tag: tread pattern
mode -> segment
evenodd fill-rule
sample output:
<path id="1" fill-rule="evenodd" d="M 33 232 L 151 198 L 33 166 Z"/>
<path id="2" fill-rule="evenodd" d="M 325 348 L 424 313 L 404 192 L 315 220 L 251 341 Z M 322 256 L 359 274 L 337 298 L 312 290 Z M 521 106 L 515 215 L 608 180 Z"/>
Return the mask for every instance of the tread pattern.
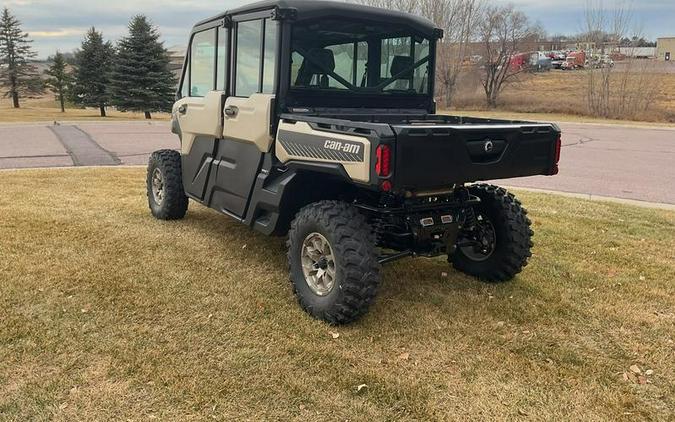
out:
<path id="1" fill-rule="evenodd" d="M 347 324 L 358 319 L 366 313 L 376 297 L 380 278 L 380 269 L 374 235 L 364 216 L 354 207 L 346 203 L 338 201 L 323 201 L 306 206 L 300 211 L 292 223 L 287 244 L 289 268 L 294 292 L 302 308 L 313 317 L 323 320 L 333 325 Z M 312 227 L 318 228 L 331 239 L 331 245 L 337 261 L 337 292 L 331 293 L 328 304 L 320 302 L 312 293 L 303 288 L 306 284 L 300 263 L 299 252 L 307 234 L 312 231 Z"/>
<path id="2" fill-rule="evenodd" d="M 451 258 L 451 262 L 457 270 L 489 282 L 503 282 L 510 281 L 528 265 L 528 259 L 532 256 L 531 249 L 534 245 L 532 239 L 534 233 L 531 228 L 531 222 L 527 215 L 527 211 L 516 197 L 503 188 L 487 184 L 477 184 L 469 188 L 471 193 L 479 197 L 482 201 L 482 210 L 491 216 L 498 237 L 497 248 L 491 258 L 484 262 L 478 263 L 469 259 L 458 249 Z"/>
<path id="3" fill-rule="evenodd" d="M 149 206 L 153 214 L 157 219 L 164 220 L 178 220 L 184 218 L 187 212 L 189 204 L 189 200 L 184 191 L 182 180 L 182 166 L 181 155 L 177 151 L 171 150 L 161 150 L 153 153 L 149 159 L 147 179 L 147 193 Z M 156 204 L 152 192 L 152 174 L 156 168 L 160 168 L 164 177 L 164 182 L 165 196 L 162 204 Z"/>

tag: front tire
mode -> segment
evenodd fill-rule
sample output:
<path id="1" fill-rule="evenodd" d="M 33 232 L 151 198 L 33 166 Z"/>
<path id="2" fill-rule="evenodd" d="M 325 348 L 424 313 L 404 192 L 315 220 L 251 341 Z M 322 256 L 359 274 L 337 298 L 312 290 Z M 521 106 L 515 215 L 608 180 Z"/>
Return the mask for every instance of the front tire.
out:
<path id="1" fill-rule="evenodd" d="M 527 212 L 515 197 L 504 189 L 500 187 L 484 184 L 469 187 L 471 194 L 481 198 L 481 204 L 475 207 L 476 223 L 472 230 L 468 230 L 460 235 L 457 248 L 449 260 L 457 270 L 485 281 L 494 283 L 510 281 L 527 266 L 533 244 L 531 239 L 534 234 L 530 227 L 532 223 L 527 216 Z"/>
<path id="2" fill-rule="evenodd" d="M 347 324 L 356 320 L 364 315 L 374 301 L 379 283 L 379 271 L 380 267 L 373 234 L 363 215 L 354 207 L 340 201 L 323 201 L 305 207 L 297 215 L 291 226 L 287 247 L 291 280 L 295 294 L 302 308 L 313 317 L 335 325 Z"/>
<path id="3" fill-rule="evenodd" d="M 182 167 L 181 156 L 177 151 L 169 150 L 161 150 L 152 154 L 149 161 L 147 176 L 147 195 L 150 209 L 154 217 L 161 220 L 178 220 L 184 218 L 187 212 L 189 202 L 184 190 L 182 180 Z"/>

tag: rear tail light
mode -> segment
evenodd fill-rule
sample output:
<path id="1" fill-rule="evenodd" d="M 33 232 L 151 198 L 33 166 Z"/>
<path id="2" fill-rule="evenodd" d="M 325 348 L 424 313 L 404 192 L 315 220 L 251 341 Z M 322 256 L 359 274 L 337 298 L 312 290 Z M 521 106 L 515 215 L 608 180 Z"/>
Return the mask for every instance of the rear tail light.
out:
<path id="1" fill-rule="evenodd" d="M 550 175 L 553 176 L 558 174 L 559 172 L 559 164 L 561 156 L 562 140 L 561 135 L 559 135 L 556 141 L 555 146 L 554 164 L 551 170 Z"/>
<path id="2" fill-rule="evenodd" d="M 555 163 L 556 165 L 559 164 L 561 156 L 562 140 L 561 134 L 557 139 L 555 147 Z"/>
<path id="3" fill-rule="evenodd" d="M 376 152 L 377 156 L 376 167 L 376 172 L 379 177 L 385 178 L 391 176 L 391 147 L 388 145 L 378 145 Z"/>

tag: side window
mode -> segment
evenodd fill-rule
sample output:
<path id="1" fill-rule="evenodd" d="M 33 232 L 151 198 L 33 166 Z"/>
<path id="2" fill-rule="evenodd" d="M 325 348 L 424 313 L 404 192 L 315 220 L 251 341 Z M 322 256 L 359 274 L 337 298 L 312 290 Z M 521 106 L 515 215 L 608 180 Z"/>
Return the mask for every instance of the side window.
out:
<path id="1" fill-rule="evenodd" d="M 268 94 L 274 93 L 275 83 L 275 76 L 277 55 L 278 27 L 278 23 L 269 19 L 265 19 L 265 43 L 264 56 L 263 83 L 262 92 Z"/>
<path id="2" fill-rule="evenodd" d="M 349 81 L 353 82 L 353 68 L 354 46 L 353 42 L 352 43 L 344 44 L 326 47 L 326 49 L 331 50 L 335 65 L 333 70 L 336 74 Z M 345 86 L 335 80 L 331 76 L 328 79 L 328 87 L 333 88 L 347 89 Z"/>
<path id="3" fill-rule="evenodd" d="M 333 52 L 335 67 L 334 72 L 341 77 L 356 86 L 361 86 L 363 79 L 366 75 L 366 65 L 368 58 L 368 44 L 365 42 L 359 42 L 325 47 Z M 331 77 L 329 79 L 329 88 L 349 89 Z"/>
<path id="4" fill-rule="evenodd" d="M 410 37 L 404 38 L 392 38 L 382 40 L 382 46 L 381 69 L 380 75 L 382 80 L 392 77 L 401 69 L 409 66 L 413 64 L 411 41 Z M 410 79 L 400 79 L 385 89 L 387 90 L 407 90 L 412 88 Z"/>
<path id="5" fill-rule="evenodd" d="M 189 80 L 190 74 L 190 61 L 189 56 L 188 58 L 185 65 L 185 71 L 183 77 L 181 88 L 181 98 L 189 97 L 190 95 L 190 84 Z"/>
<path id="6" fill-rule="evenodd" d="M 298 81 L 299 73 L 303 63 L 304 63 L 304 59 L 302 55 L 296 51 L 293 51 L 291 58 L 291 85 L 293 86 L 300 85 L 296 82 Z"/>
<path id="7" fill-rule="evenodd" d="M 195 34 L 192 43 L 190 51 L 190 96 L 195 97 L 204 97 L 210 91 L 214 89 L 216 57 L 216 28 Z"/>
<path id="8" fill-rule="evenodd" d="M 367 65 L 368 61 L 369 53 L 368 43 L 364 42 L 360 42 L 355 44 L 357 50 L 355 55 L 356 57 L 356 62 L 355 66 L 356 72 L 354 81 L 354 85 L 358 86 L 365 87 L 367 83 Z"/>
<path id="9" fill-rule="evenodd" d="M 217 68 L 216 89 L 218 91 L 225 91 L 227 84 L 227 79 L 228 77 L 227 72 L 229 56 L 229 45 L 228 41 L 229 33 L 229 29 L 220 27 L 218 30 Z"/>
<path id="10" fill-rule="evenodd" d="M 400 90 L 407 90 L 422 94 L 427 93 L 429 86 L 428 80 L 429 74 L 429 65 L 418 66 L 408 74 L 400 74 L 410 68 L 416 63 L 429 57 L 430 53 L 430 48 L 429 41 L 422 38 L 406 37 L 404 38 L 397 38 L 383 39 L 382 44 L 381 77 L 382 81 L 397 75 L 401 75 L 399 79 L 385 88 L 385 91 Z"/>
<path id="11" fill-rule="evenodd" d="M 414 84 L 413 89 L 417 90 L 418 93 L 425 94 L 428 92 L 429 84 L 429 62 L 427 64 L 416 68 L 414 72 Z M 430 48 L 428 39 L 424 39 L 420 41 L 415 40 L 415 53 L 414 62 L 416 63 L 430 55 Z"/>
<path id="12" fill-rule="evenodd" d="M 259 91 L 261 71 L 261 51 L 262 21 L 258 20 L 254 21 L 242 22 L 237 25 L 236 73 L 235 95 L 239 97 L 248 97 Z"/>

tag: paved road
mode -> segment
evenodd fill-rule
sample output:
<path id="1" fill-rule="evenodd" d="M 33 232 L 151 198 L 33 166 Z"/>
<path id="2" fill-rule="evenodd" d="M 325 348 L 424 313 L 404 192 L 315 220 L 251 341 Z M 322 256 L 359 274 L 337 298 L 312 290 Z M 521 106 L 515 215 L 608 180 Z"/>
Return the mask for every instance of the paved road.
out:
<path id="1" fill-rule="evenodd" d="M 637 128 L 605 125 L 570 124 L 562 123 L 563 137 L 563 146 L 559 175 L 555 177 L 534 177 L 508 180 L 503 182 L 504 185 L 568 192 L 660 203 L 675 204 L 675 128 Z"/>
<path id="2" fill-rule="evenodd" d="M 139 122 L 107 123 L 62 123 L 58 125 L 34 124 L 0 125 L 0 169 L 48 167 L 130 165 L 146 165 L 151 152 L 165 148 L 178 149 L 180 145 L 176 136 L 170 133 L 170 128 L 168 122 Z"/>
<path id="3" fill-rule="evenodd" d="M 641 128 L 561 123 L 564 134 L 560 176 L 552 177 L 535 177 L 500 181 L 502 185 L 569 192 L 661 203 L 675 204 L 675 128 Z M 53 125 L 40 124 L 26 125 L 0 125 L 0 169 L 89 165 L 144 165 L 152 151 L 164 148 L 180 148 L 177 138 L 171 134 L 168 122 L 132 122 L 128 123 L 85 123 Z"/>

